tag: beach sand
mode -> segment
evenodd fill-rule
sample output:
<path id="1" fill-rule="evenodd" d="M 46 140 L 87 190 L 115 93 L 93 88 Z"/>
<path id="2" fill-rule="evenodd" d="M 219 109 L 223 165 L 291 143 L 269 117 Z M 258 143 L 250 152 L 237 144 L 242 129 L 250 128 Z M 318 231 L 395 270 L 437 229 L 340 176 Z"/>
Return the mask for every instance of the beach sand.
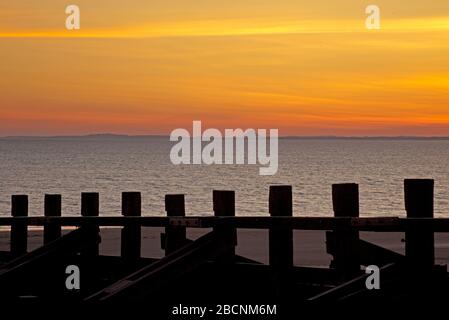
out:
<path id="1" fill-rule="evenodd" d="M 326 253 L 325 238 L 325 232 L 319 231 L 294 231 L 294 263 L 298 266 L 328 266 L 332 257 Z M 238 231 L 238 245 L 236 251 L 239 255 L 268 264 L 268 231 L 264 230 L 252 230 L 242 229 Z M 361 238 L 376 244 L 403 254 L 404 252 L 404 243 L 400 241 L 405 237 L 402 233 L 384 233 L 360 232 Z M 142 256 L 156 258 L 164 256 L 164 252 L 161 248 L 160 241 L 160 235 L 164 228 L 142 228 Z M 116 256 L 120 255 L 120 228 L 101 228 L 102 241 L 100 245 L 100 254 Z M 436 264 L 449 264 L 449 234 L 437 233 L 435 237 Z M 41 230 L 30 230 L 28 236 L 29 251 L 42 245 L 43 238 Z M 9 251 L 9 231 L 0 231 L 0 251 Z M 208 231 L 206 230 L 192 229 L 188 231 L 188 238 L 195 239 Z M 64 229 L 64 233 L 70 231 Z"/>

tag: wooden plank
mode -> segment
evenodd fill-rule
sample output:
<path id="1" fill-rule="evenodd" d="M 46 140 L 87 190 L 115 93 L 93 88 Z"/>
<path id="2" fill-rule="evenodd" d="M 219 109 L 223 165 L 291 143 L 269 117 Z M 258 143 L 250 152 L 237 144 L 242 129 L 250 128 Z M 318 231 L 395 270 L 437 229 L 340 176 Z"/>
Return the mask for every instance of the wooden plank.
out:
<path id="1" fill-rule="evenodd" d="M 406 179 L 404 182 L 404 190 L 405 208 L 407 213 L 407 217 L 420 219 L 421 218 L 433 218 L 434 210 L 434 181 L 430 179 Z M 405 249 L 407 259 L 409 264 L 414 267 L 431 269 L 433 267 L 435 259 L 434 238 L 434 232 L 422 230 L 417 224 L 416 228 L 410 230 L 406 232 L 405 237 L 406 242 Z"/>
<path id="2" fill-rule="evenodd" d="M 169 281 L 172 281 L 193 270 L 213 259 L 229 253 L 229 248 L 234 246 L 233 242 L 229 242 L 229 238 L 225 237 L 218 231 L 213 231 L 201 237 L 195 241 L 181 248 L 167 256 L 133 273 L 110 286 L 86 298 L 85 301 L 109 301 L 118 299 L 143 300 L 154 294 Z"/>
<path id="3" fill-rule="evenodd" d="M 289 267 L 293 266 L 293 230 L 288 227 L 277 227 L 269 229 L 269 264 L 276 267 Z M 284 186 L 279 185 L 275 186 L 270 186 L 269 197 L 269 212 L 272 217 L 291 217 L 293 212 L 292 197 L 292 186 Z"/>
<path id="4" fill-rule="evenodd" d="M 364 274 L 347 281 L 342 284 L 308 299 L 308 301 L 319 302 L 334 302 L 338 301 L 343 300 L 347 297 L 352 295 L 355 293 L 366 290 L 366 279 L 371 275 L 367 274 Z M 388 280 L 396 277 L 396 276 L 401 270 L 400 264 L 392 263 L 379 268 L 382 275 L 381 279 L 381 283 L 386 279 Z"/>
<path id="5" fill-rule="evenodd" d="M 358 242 L 359 253 L 360 263 L 366 266 L 374 264 L 375 265 L 384 265 L 395 262 L 397 263 L 404 262 L 405 256 L 396 252 L 387 249 L 361 239 L 359 239 Z M 335 254 L 336 248 L 336 242 L 335 235 L 333 231 L 328 231 L 326 234 L 326 245 L 327 253 L 331 254 L 331 255 Z"/>
<path id="6" fill-rule="evenodd" d="M 89 192 L 91 193 L 81 193 L 81 216 L 86 217 L 95 217 L 99 216 L 99 193 Z M 94 242 L 88 247 L 86 249 L 82 254 L 86 256 L 99 256 L 99 244 L 101 241 L 100 234 L 100 230 L 99 226 L 94 223 L 90 223 L 86 221 L 86 223 L 81 227 L 84 228 L 89 229 L 92 233 L 96 233 L 98 236 L 98 241 Z"/>
<path id="7" fill-rule="evenodd" d="M 17 221 L 11 224 L 10 245 L 10 251 L 13 256 L 19 256 L 25 254 L 27 251 L 27 240 L 28 229 L 26 221 Z M 13 195 L 11 198 L 11 217 L 28 217 L 28 195 Z"/>
<path id="8" fill-rule="evenodd" d="M 126 259 L 136 259 L 140 258 L 141 254 L 141 228 L 139 225 L 135 225 L 125 224 L 122 229 L 121 236 L 121 256 Z M 122 192 L 122 215 L 126 217 L 141 217 L 141 192 Z"/>
<path id="9" fill-rule="evenodd" d="M 271 217 L 267 216 L 263 217 L 259 216 L 245 217 L 233 217 L 191 216 L 183 218 L 173 218 L 158 216 L 132 217 L 111 216 L 93 217 L 34 217 L 0 217 L 0 226 L 10 226 L 15 222 L 23 222 L 30 226 L 43 226 L 49 223 L 56 223 L 62 226 L 81 226 L 86 223 L 97 224 L 101 226 L 113 226 L 136 225 L 144 227 L 164 227 L 173 225 L 184 226 L 191 228 L 211 228 L 217 226 L 225 226 L 237 228 L 252 229 L 268 229 L 272 227 L 290 227 L 295 230 L 332 230 L 336 228 L 349 228 L 359 231 L 386 232 L 402 232 L 418 228 L 424 231 L 431 231 L 441 233 L 449 233 L 449 218 L 409 218 L 389 217 L 357 218 L 311 217 Z"/>
<path id="10" fill-rule="evenodd" d="M 1 284 L 5 282 L 10 282 L 20 276 L 21 272 L 32 272 L 33 268 L 36 264 L 46 265 L 49 258 L 56 257 L 56 258 L 69 255 L 78 251 L 92 241 L 95 241 L 96 237 L 92 234 L 83 229 L 77 229 L 41 247 L 26 254 L 16 258 L 0 267 L 0 288 L 4 288 Z"/>
<path id="11" fill-rule="evenodd" d="M 44 200 L 44 215 L 47 217 L 54 217 L 61 216 L 62 206 L 62 199 L 61 195 L 57 194 L 46 194 Z M 44 226 L 44 244 L 47 244 L 61 237 L 61 225 L 55 222 L 49 220 Z"/>
<path id="12" fill-rule="evenodd" d="M 353 229 L 342 229 L 337 227 L 334 232 L 335 242 L 334 258 L 331 264 L 331 267 L 336 268 L 342 275 L 344 279 L 348 279 L 352 278 L 360 272 L 360 265 L 358 244 L 359 236 L 359 232 Z M 353 218 L 359 216 L 359 192 L 357 184 L 349 183 L 337 184 L 332 185 L 332 199 L 334 214 L 335 217 L 346 217 Z"/>
<path id="13" fill-rule="evenodd" d="M 235 192 L 233 191 L 213 190 L 213 209 L 215 217 L 235 217 Z M 223 260 L 221 262 L 230 263 L 234 262 L 235 258 L 235 247 L 237 244 L 237 233 L 235 228 L 230 226 L 224 226 L 218 225 L 214 227 L 214 231 L 219 232 L 222 236 L 227 238 L 226 240 L 232 241 L 235 245 L 228 248 L 229 250 L 228 254 L 222 256 Z"/>
<path id="14" fill-rule="evenodd" d="M 258 264 L 258 265 L 262 264 L 261 262 L 248 258 L 235 254 L 235 262 L 238 263 L 243 263 Z M 164 250 L 165 250 L 165 240 L 162 238 L 165 238 L 165 234 L 163 232 L 161 235 L 161 249 Z M 194 240 L 189 239 L 185 239 L 184 245 L 190 244 L 194 242 Z"/>
<path id="15" fill-rule="evenodd" d="M 165 245 L 164 247 L 166 255 L 170 254 L 180 248 L 186 244 L 186 226 L 167 226 L 165 229 Z M 165 208 L 168 217 L 185 217 L 185 197 L 182 193 L 177 195 L 165 195 Z"/>

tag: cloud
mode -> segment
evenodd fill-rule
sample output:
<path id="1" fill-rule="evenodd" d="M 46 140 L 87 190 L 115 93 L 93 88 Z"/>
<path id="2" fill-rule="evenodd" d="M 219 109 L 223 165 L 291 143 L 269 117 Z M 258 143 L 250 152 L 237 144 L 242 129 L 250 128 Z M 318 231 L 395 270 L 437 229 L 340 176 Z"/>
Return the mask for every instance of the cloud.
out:
<path id="1" fill-rule="evenodd" d="M 268 35 L 338 33 L 350 33 L 373 32 L 364 28 L 364 19 L 356 20 L 316 20 L 286 21 L 259 19 L 225 19 L 223 20 L 202 20 L 147 24 L 132 26 L 126 26 L 118 28 L 85 28 L 75 31 L 70 31 L 63 29 L 33 30 L 21 30 L 0 32 L 0 37 L 5 38 L 68 38 L 72 37 L 79 38 L 150 38 L 173 37 L 200 37 L 223 36 L 243 36 Z M 449 17 L 433 17 L 429 18 L 395 19 L 383 19 L 381 25 L 381 30 L 376 32 L 397 33 L 430 32 L 449 31 Z"/>

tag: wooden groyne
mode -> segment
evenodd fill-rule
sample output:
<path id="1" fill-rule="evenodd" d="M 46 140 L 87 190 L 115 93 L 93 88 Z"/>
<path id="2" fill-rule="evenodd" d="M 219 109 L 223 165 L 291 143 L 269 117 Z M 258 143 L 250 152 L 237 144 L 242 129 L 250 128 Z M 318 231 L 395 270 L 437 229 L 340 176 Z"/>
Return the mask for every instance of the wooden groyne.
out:
<path id="1" fill-rule="evenodd" d="M 81 301 L 163 301 L 172 303 L 192 301 L 215 302 L 219 299 L 235 299 L 234 301 L 256 302 L 264 299 L 307 301 L 361 300 L 366 299 L 394 300 L 437 299 L 449 294 L 449 280 L 446 266 L 435 265 L 434 232 L 449 232 L 449 219 L 433 218 L 434 192 L 434 181 L 425 179 L 409 179 L 404 181 L 404 196 L 407 218 L 391 217 L 359 218 L 359 189 L 357 184 L 332 184 L 332 198 L 334 217 L 309 217 L 293 216 L 292 186 L 275 185 L 269 189 L 269 216 L 236 217 L 234 191 L 213 191 L 213 216 L 186 216 L 184 195 L 165 195 L 166 216 L 142 216 L 140 192 L 123 192 L 122 197 L 122 216 L 99 216 L 99 193 L 81 193 L 81 217 L 65 217 L 61 215 L 62 195 L 45 195 L 43 217 L 28 217 L 28 196 L 14 194 L 11 199 L 11 217 L 0 217 L 0 226 L 10 226 L 10 251 L 0 253 L 0 298 L 14 300 L 27 299 Z M 315 230 L 326 231 L 326 250 L 333 258 L 329 268 L 295 266 L 293 261 L 294 243 L 293 230 Z M 267 230 L 269 235 L 269 263 L 265 264 L 237 255 L 235 249 L 238 244 L 237 229 L 256 229 Z M 405 255 L 360 239 L 359 231 L 380 232 L 405 232 Z M 159 259 L 141 258 L 141 228 L 166 228 L 161 235 L 161 246 L 165 251 L 165 256 Z M 101 227 L 121 226 L 121 253 L 119 257 L 101 256 L 99 250 Z M 66 265 L 77 265 L 81 271 L 81 286 L 79 290 L 69 290 L 65 287 Z M 43 226 L 43 246 L 28 253 L 27 247 L 29 226 Z M 379 266 L 381 286 L 379 290 L 369 290 L 364 283 L 368 276 L 364 268 L 372 265 Z M 189 240 L 185 231 L 189 228 L 204 229 L 208 232 L 197 240 Z M 65 234 L 60 230 L 69 226 L 78 228 Z"/>

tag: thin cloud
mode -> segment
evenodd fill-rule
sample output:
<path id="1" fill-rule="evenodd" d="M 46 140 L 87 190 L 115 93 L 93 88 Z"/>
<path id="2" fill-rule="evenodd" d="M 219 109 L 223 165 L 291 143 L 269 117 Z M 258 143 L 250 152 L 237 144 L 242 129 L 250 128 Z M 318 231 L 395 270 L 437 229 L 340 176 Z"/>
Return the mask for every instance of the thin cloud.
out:
<path id="1" fill-rule="evenodd" d="M 308 34 L 353 33 L 368 32 L 365 28 L 363 19 L 357 20 L 320 20 L 298 21 L 252 21 L 227 19 L 229 20 L 195 21 L 190 21 L 171 23 L 148 24 L 128 27 L 104 29 L 83 29 L 75 31 L 59 30 L 24 30 L 0 32 L 0 37 L 5 38 L 152 38 L 175 37 L 200 37 L 223 36 L 244 36 L 267 35 Z M 427 32 L 449 31 L 449 17 L 434 17 L 430 18 L 397 19 L 393 20 L 383 19 L 381 28 L 378 32 L 398 33 Z"/>

